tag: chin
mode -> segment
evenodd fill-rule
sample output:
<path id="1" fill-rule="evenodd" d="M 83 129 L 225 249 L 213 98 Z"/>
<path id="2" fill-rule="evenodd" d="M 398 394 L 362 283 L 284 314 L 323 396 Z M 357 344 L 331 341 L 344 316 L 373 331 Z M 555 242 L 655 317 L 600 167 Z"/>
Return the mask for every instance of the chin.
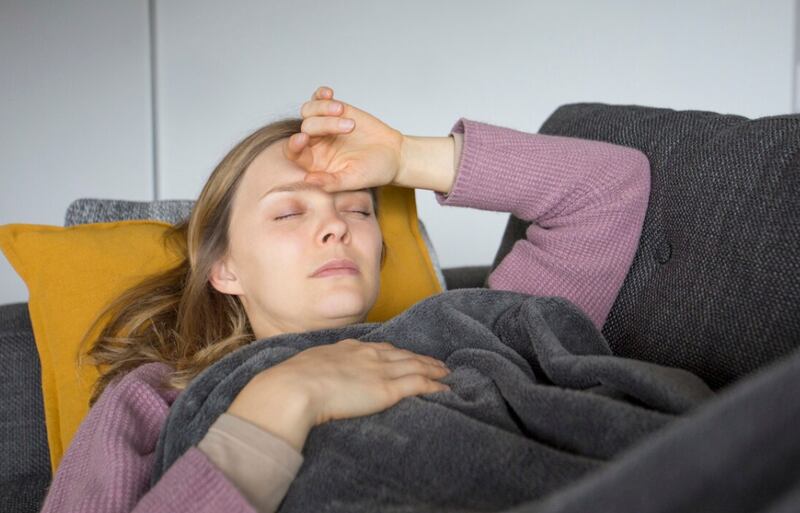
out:
<path id="1" fill-rule="evenodd" d="M 362 295 L 353 293 L 341 293 L 332 292 L 318 303 L 316 309 L 321 317 L 332 319 L 359 319 L 366 316 L 369 309 L 366 298 Z"/>

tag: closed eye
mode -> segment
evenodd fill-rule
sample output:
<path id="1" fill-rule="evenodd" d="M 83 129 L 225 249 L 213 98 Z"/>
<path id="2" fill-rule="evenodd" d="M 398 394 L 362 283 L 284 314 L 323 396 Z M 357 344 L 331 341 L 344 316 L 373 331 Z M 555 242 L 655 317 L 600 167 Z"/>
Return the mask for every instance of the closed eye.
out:
<path id="1" fill-rule="evenodd" d="M 300 213 L 290 213 L 292 214 L 287 214 L 282 216 L 276 217 L 275 220 L 280 220 L 295 216 L 300 215 Z M 370 216 L 372 212 L 364 211 L 350 211 L 352 212 L 360 214 L 365 218 Z"/>

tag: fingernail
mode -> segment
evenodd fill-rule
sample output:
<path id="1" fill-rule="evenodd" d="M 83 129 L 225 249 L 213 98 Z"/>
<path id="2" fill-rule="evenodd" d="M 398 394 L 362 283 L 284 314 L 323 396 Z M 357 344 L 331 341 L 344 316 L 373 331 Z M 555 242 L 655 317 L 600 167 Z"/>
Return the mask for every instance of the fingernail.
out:
<path id="1" fill-rule="evenodd" d="M 342 129 L 349 129 L 353 127 L 354 125 L 354 121 L 350 119 L 341 119 L 343 120 L 339 120 L 339 127 Z"/>

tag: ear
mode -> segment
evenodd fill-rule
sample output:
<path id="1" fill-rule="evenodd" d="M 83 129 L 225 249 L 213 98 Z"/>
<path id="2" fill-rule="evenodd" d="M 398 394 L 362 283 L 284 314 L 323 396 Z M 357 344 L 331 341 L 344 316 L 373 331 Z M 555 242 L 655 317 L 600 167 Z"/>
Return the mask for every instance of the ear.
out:
<path id="1" fill-rule="evenodd" d="M 223 258 L 214 263 L 209 274 L 209 282 L 216 290 L 222 293 L 232 295 L 244 295 L 241 283 L 233 269 L 226 259 Z"/>

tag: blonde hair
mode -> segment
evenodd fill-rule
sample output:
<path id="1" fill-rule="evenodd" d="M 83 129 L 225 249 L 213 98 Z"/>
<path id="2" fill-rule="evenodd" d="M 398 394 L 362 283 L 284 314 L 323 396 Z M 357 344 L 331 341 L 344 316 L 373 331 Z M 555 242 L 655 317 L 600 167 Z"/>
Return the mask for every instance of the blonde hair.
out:
<path id="1" fill-rule="evenodd" d="M 97 366 L 100 376 L 93 388 L 89 404 L 93 406 L 109 383 L 140 365 L 151 362 L 168 363 L 173 369 L 163 386 L 183 390 L 195 376 L 227 354 L 253 341 L 255 337 L 242 303 L 237 296 L 220 293 L 209 282 L 208 278 L 214 263 L 227 252 L 229 243 L 229 226 L 234 195 L 245 171 L 253 160 L 269 146 L 301 131 L 302 118 L 285 118 L 261 127 L 236 145 L 214 169 L 194 205 L 189 218 L 169 228 L 165 234 L 165 242 L 173 246 L 183 257 L 179 265 L 149 277 L 119 295 L 99 313 L 81 342 L 77 365 L 89 364 Z M 85 352 L 90 340 L 88 334 L 104 325 L 93 347 Z M 376 188 L 371 191 L 376 217 L 378 208 Z M 380 263 L 384 266 L 386 247 L 384 243 Z"/>

